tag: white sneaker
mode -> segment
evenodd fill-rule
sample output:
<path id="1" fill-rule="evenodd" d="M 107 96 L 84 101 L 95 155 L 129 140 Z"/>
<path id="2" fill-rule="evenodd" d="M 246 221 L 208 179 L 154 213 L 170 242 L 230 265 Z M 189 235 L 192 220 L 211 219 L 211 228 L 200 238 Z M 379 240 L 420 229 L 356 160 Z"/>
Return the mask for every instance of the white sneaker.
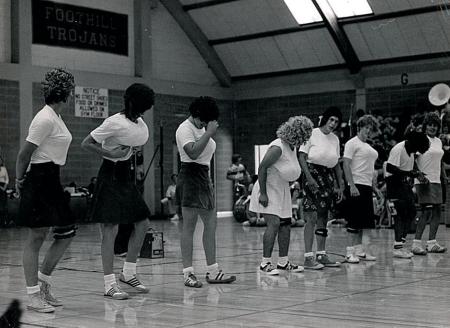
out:
<path id="1" fill-rule="evenodd" d="M 356 264 L 360 262 L 359 258 L 354 254 L 352 253 L 348 254 L 347 253 L 346 260 L 347 263 Z"/>
<path id="2" fill-rule="evenodd" d="M 401 249 L 394 249 L 393 252 L 393 257 L 398 258 L 411 259 L 413 255 L 413 254 L 403 248 L 399 248 Z"/>
<path id="3" fill-rule="evenodd" d="M 431 242 L 433 243 L 427 242 L 426 249 L 429 253 L 442 253 L 446 252 L 447 248 L 442 246 L 437 242 Z"/>
<path id="4" fill-rule="evenodd" d="M 356 254 L 356 255 L 360 260 L 367 261 L 376 261 L 376 257 L 367 253 L 359 253 L 361 254 Z"/>
<path id="5" fill-rule="evenodd" d="M 260 271 L 264 272 L 268 275 L 279 275 L 279 271 L 274 265 L 269 262 L 264 265 L 260 265 Z"/>
<path id="6" fill-rule="evenodd" d="M 41 292 L 35 292 L 37 293 L 29 294 L 30 303 L 31 304 L 27 305 L 27 309 L 35 311 L 41 313 L 51 313 L 55 311 L 55 307 L 49 304 L 43 299 L 42 294 Z"/>

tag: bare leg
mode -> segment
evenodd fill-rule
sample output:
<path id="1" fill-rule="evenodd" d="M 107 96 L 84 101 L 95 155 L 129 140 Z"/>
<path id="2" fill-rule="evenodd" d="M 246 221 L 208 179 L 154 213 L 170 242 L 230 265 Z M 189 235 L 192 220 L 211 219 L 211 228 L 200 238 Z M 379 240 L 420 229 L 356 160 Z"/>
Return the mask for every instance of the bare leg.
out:
<path id="1" fill-rule="evenodd" d="M 136 262 L 148 229 L 150 225 L 148 219 L 145 219 L 134 223 L 134 229 L 132 230 L 130 238 L 128 244 L 128 250 L 126 258 L 126 262 L 136 263 Z"/>
<path id="2" fill-rule="evenodd" d="M 421 214 L 416 228 L 415 239 L 417 240 L 421 240 L 424 231 L 428 220 L 432 214 L 432 210 L 423 206 L 422 205 Z M 430 234 L 431 232 L 431 222 L 430 224 Z"/>
<path id="3" fill-rule="evenodd" d="M 326 229 L 328 218 L 328 210 L 326 209 L 324 210 L 318 210 L 317 213 L 317 229 Z M 326 242 L 326 237 L 318 235 L 316 235 L 317 247 L 317 251 L 323 251 L 325 250 Z"/>
<path id="4" fill-rule="evenodd" d="M 438 230 L 441 219 L 441 204 L 437 204 L 433 206 L 432 212 L 432 216 L 430 221 L 429 240 L 433 240 L 436 239 L 436 235 Z"/>
<path id="5" fill-rule="evenodd" d="M 202 235 L 203 246 L 205 253 L 207 265 L 211 265 L 216 263 L 216 236 L 217 218 L 215 209 L 211 210 L 200 210 L 199 213 L 204 225 L 203 236 Z"/>
<path id="6" fill-rule="evenodd" d="M 28 237 L 25 244 L 23 254 L 23 261 L 24 273 L 27 287 L 30 287 L 38 285 L 38 279 L 39 257 L 39 251 L 43 243 L 48 232 L 48 228 L 30 228 L 29 231 Z"/>
<path id="7" fill-rule="evenodd" d="M 266 221 L 267 226 L 263 237 L 263 257 L 268 258 L 272 257 L 272 253 L 274 246 L 275 240 L 277 236 L 279 229 L 280 225 L 280 221 L 279 217 L 274 215 L 268 214 L 264 214 L 264 217 Z"/>
<path id="8" fill-rule="evenodd" d="M 291 219 L 289 218 L 288 220 L 289 224 L 286 224 L 280 225 L 278 233 L 279 258 L 280 257 L 284 257 L 288 256 L 289 248 L 290 244 L 291 224 L 290 225 Z"/>
<path id="9" fill-rule="evenodd" d="M 68 247 L 72 241 L 73 238 L 67 238 L 65 239 L 55 239 L 50 247 L 47 252 L 41 267 L 41 272 L 46 275 L 51 275 L 54 269 L 59 262 Z"/>
<path id="10" fill-rule="evenodd" d="M 317 212 L 312 212 L 306 211 L 308 212 L 304 212 L 304 215 L 306 222 L 304 230 L 305 253 L 309 253 L 312 252 L 312 249 L 314 241 L 314 232 L 316 227 L 317 221 Z"/>
<path id="11" fill-rule="evenodd" d="M 183 268 L 187 268 L 192 266 L 193 242 L 193 236 L 198 218 L 198 209 L 191 208 L 187 207 L 182 207 L 183 225 L 180 244 L 181 244 L 181 252 L 182 256 Z"/>
<path id="12" fill-rule="evenodd" d="M 102 238 L 101 250 L 102 256 L 102 260 L 104 275 L 108 275 L 113 274 L 114 250 L 114 242 L 117 235 L 118 229 L 118 224 L 101 224 Z"/>

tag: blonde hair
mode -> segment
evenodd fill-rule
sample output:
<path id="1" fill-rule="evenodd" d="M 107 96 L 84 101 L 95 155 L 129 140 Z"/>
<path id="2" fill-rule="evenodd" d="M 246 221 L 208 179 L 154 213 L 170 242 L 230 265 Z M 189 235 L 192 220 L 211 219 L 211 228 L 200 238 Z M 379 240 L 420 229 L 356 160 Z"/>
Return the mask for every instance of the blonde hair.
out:
<path id="1" fill-rule="evenodd" d="M 313 123 L 308 117 L 304 116 L 294 116 L 287 119 L 289 120 L 280 125 L 276 132 L 277 137 L 295 147 L 299 147 L 309 140 L 312 132 L 313 127 Z"/>

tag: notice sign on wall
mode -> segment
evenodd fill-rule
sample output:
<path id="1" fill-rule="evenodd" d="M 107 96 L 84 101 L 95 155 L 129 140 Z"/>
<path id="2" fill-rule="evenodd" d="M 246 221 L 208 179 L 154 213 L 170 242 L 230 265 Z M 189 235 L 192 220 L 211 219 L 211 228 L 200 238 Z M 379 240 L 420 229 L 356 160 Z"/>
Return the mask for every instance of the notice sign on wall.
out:
<path id="1" fill-rule="evenodd" d="M 127 15 L 101 10 L 47 1 L 41 0 L 32 0 L 32 6 L 33 36 L 32 34 L 33 43 L 53 46 L 77 48 L 106 52 L 128 56 L 128 17 Z"/>
<path id="2" fill-rule="evenodd" d="M 108 89 L 87 87 L 75 86 L 75 116 L 78 117 L 101 118 L 108 118 Z"/>

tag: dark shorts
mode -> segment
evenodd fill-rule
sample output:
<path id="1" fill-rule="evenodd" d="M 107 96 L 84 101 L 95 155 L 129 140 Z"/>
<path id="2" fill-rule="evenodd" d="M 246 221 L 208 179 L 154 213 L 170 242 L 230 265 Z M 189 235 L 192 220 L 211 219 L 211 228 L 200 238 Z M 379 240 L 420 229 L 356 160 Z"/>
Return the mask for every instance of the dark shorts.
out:
<path id="1" fill-rule="evenodd" d="M 114 162 L 104 159 L 99 171 L 93 197 L 89 215 L 91 222 L 117 224 L 133 223 L 146 219 L 150 217 L 150 211 L 136 185 L 134 177 L 132 173 L 130 160 Z"/>
<path id="2" fill-rule="evenodd" d="M 26 175 L 21 195 L 19 209 L 16 224 L 19 226 L 31 227 L 32 228 L 61 226 L 59 227 L 74 225 L 75 222 L 69 206 L 70 199 L 70 195 L 64 192 L 60 182 L 60 166 L 51 162 L 46 163 L 30 164 L 30 170 Z"/>
<path id="3" fill-rule="evenodd" d="M 415 184 L 415 187 L 418 200 L 418 203 L 423 205 L 428 204 L 442 204 L 443 202 L 442 188 L 441 184 L 437 183 L 430 183 L 426 184 Z"/>
<path id="4" fill-rule="evenodd" d="M 332 210 L 334 206 L 334 175 L 333 168 L 328 168 L 324 166 L 308 163 L 308 166 L 310 173 L 315 180 L 319 186 L 319 192 L 315 194 L 311 192 L 305 174 L 301 174 L 301 182 L 304 195 L 303 200 L 303 211 L 308 212 L 322 210 Z"/>
<path id="5" fill-rule="evenodd" d="M 348 186 L 345 191 L 346 203 L 345 210 L 348 223 L 347 227 L 353 229 L 368 229 L 375 228 L 375 224 L 373 206 L 373 191 L 371 186 L 363 185 L 359 184 L 355 184 L 360 194 L 359 196 L 355 197 L 351 197 L 350 193 L 350 189 Z"/>
<path id="6" fill-rule="evenodd" d="M 215 208 L 215 203 L 213 187 L 209 174 L 209 167 L 207 166 L 196 163 L 186 163 L 182 162 L 180 171 L 178 177 L 176 191 L 176 202 L 178 206 L 211 210 Z"/>

